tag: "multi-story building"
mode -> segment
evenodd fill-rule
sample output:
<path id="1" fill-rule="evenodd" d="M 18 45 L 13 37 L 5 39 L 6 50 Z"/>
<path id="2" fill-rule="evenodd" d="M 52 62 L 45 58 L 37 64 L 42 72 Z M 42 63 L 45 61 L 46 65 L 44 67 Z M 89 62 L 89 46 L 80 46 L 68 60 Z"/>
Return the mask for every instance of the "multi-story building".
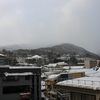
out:
<path id="1" fill-rule="evenodd" d="M 85 73 L 83 72 L 75 72 L 77 73 L 73 72 L 75 73 L 63 73 L 57 74 L 53 74 L 49 76 L 48 77 L 45 81 L 46 81 L 46 86 L 47 96 L 49 96 L 50 100 L 58 100 L 57 97 L 59 94 L 57 96 L 57 92 L 58 92 L 56 88 L 56 83 L 58 83 L 60 81 L 71 79 L 82 77 L 86 76 L 85 75 Z M 66 95 L 65 93 L 64 95 Z M 59 92 L 60 94 L 60 91 Z M 63 99 L 62 98 L 62 100 L 63 100 Z"/>
<path id="2" fill-rule="evenodd" d="M 16 67 L 4 66 L 0 66 L 0 100 L 41 100 L 41 71 L 40 67 Z"/>
<path id="3" fill-rule="evenodd" d="M 95 67 L 97 64 L 97 62 L 93 60 L 87 60 L 83 63 L 85 64 L 85 68 L 89 68 L 87 69 Z"/>
<path id="4" fill-rule="evenodd" d="M 83 78 L 78 78 L 71 80 L 67 80 L 60 82 L 57 83 L 57 86 L 58 90 L 61 89 L 64 91 L 68 91 L 66 92 L 70 94 L 67 95 L 69 95 L 69 99 L 67 100 L 100 100 L 100 80 L 99 82 L 100 78 L 96 77 L 81 77 Z M 56 100 L 60 100 L 62 99 L 58 99 Z"/>

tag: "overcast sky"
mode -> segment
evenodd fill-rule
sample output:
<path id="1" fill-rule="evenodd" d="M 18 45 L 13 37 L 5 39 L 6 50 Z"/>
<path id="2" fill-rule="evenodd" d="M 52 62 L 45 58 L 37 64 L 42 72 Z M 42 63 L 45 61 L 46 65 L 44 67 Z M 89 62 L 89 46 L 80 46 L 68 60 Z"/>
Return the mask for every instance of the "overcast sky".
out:
<path id="1" fill-rule="evenodd" d="M 71 43 L 78 46 L 82 47 L 92 52 L 97 53 L 100 51 L 100 18 L 100 0 L 0 0 L 0 46 L 7 45 L 18 44 L 31 43 L 36 44 L 42 46 L 52 45 L 64 43 Z"/>

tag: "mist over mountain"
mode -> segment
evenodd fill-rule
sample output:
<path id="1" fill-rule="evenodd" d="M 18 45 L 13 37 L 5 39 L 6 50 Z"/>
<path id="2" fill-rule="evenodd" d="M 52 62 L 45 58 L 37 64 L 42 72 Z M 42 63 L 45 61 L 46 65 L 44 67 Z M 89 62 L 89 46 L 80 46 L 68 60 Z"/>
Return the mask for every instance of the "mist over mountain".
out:
<path id="1" fill-rule="evenodd" d="M 34 50 L 38 52 L 44 52 L 42 51 L 50 52 L 54 52 L 60 54 L 77 54 L 82 55 L 87 54 L 93 56 L 97 56 L 97 55 L 93 53 L 88 51 L 81 47 L 68 43 L 63 43 L 63 44 L 52 46 L 44 47 L 40 47 L 40 49 L 38 45 L 28 44 L 14 45 L 6 46 L 2 46 L 1 45 L 0 50 L 4 49 L 12 51 L 13 50 L 23 49 Z"/>
<path id="2" fill-rule="evenodd" d="M 88 51 L 81 47 L 68 43 L 64 43 L 62 44 L 50 47 L 44 48 L 40 48 L 35 50 L 48 51 L 50 51 L 61 54 L 77 54 L 82 55 L 86 54 L 93 55 L 97 55 L 93 53 Z"/>
<path id="3" fill-rule="evenodd" d="M 12 50 L 25 49 L 33 49 L 40 48 L 40 46 L 32 44 L 14 44 L 16 45 L 12 45 L 0 46 L 0 50 L 4 49 L 12 51 Z"/>

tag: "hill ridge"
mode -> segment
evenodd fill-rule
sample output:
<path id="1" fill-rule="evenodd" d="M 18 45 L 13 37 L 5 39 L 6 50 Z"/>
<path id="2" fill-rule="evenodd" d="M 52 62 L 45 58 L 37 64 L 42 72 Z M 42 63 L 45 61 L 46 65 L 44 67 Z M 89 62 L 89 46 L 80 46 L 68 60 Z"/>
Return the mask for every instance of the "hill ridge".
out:
<path id="1" fill-rule="evenodd" d="M 16 45 L 4 46 L 0 47 L 0 50 L 4 49 L 9 50 L 13 50 L 11 51 L 21 49 L 25 49 L 32 50 L 30 49 L 35 50 L 38 52 L 45 51 L 49 51 L 61 54 L 75 53 L 76 54 L 82 55 L 86 54 L 93 55 L 97 55 L 93 53 L 88 51 L 89 50 L 87 50 L 83 48 L 70 43 L 61 43 L 63 44 L 56 45 L 45 47 L 35 48 L 35 46 L 33 45 L 26 44 L 20 45 Z"/>

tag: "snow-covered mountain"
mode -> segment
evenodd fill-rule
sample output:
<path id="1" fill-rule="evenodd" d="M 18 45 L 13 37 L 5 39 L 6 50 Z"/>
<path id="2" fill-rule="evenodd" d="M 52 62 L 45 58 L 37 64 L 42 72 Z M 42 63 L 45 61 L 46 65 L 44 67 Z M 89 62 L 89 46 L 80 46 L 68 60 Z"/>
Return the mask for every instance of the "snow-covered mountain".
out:
<path id="1" fill-rule="evenodd" d="M 11 50 L 25 49 L 33 49 L 34 51 L 34 49 L 40 52 L 41 51 L 50 51 L 55 52 L 61 54 L 66 54 L 70 53 L 81 54 L 79 55 L 83 54 L 96 55 L 96 54 L 90 52 L 81 47 L 68 43 L 63 43 L 63 44 L 51 46 L 45 47 L 41 47 L 37 45 L 31 44 L 24 44 L 16 45 L 2 46 L 1 45 L 0 50 L 4 49 L 9 50 L 13 51 Z"/>

